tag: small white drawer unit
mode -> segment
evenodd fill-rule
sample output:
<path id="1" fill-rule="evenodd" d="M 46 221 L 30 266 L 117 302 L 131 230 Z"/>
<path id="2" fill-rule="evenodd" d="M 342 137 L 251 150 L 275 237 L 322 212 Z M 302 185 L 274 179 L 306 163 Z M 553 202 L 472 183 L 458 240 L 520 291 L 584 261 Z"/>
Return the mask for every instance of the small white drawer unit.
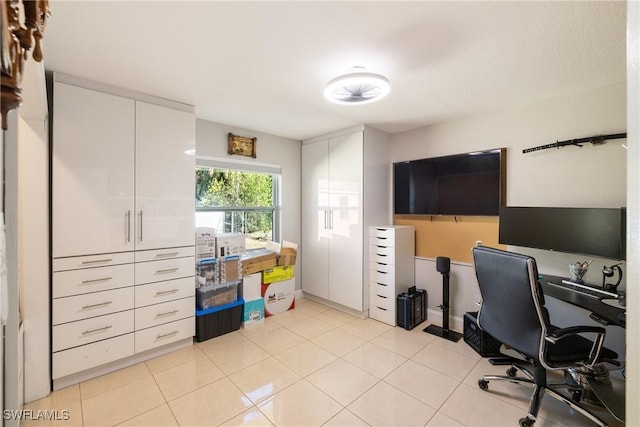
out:
<path id="1" fill-rule="evenodd" d="M 414 284 L 415 231 L 413 226 L 388 225 L 390 226 L 369 227 L 369 316 L 374 319 L 395 326 L 396 322 L 396 296 L 400 293 L 406 292 Z"/>

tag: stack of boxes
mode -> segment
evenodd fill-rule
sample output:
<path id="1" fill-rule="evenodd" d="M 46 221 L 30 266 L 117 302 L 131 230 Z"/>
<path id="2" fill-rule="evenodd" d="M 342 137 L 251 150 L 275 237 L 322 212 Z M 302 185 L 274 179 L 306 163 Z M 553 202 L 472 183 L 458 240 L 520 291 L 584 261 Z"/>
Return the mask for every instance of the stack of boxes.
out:
<path id="1" fill-rule="evenodd" d="M 198 228 L 196 234 L 196 341 L 200 342 L 239 329 L 242 319 L 243 301 L 238 289 L 242 279 L 242 270 L 241 255 L 245 252 L 244 235 L 240 234 L 224 234 L 216 236 L 214 229 Z"/>

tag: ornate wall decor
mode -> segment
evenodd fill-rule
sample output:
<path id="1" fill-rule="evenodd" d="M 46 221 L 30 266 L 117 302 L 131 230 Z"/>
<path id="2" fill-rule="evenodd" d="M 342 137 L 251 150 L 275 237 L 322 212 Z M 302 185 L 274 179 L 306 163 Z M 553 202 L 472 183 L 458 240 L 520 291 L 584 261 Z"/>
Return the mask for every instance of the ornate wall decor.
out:
<path id="1" fill-rule="evenodd" d="M 231 133 L 228 133 L 228 154 L 234 154 L 246 156 L 256 158 L 256 149 L 257 137 L 246 137 L 235 135 Z"/>
<path id="2" fill-rule="evenodd" d="M 46 21 L 50 13 L 48 4 L 48 0 L 0 0 L 1 25 L 0 30 L 1 60 L 1 100 L 2 129 L 7 130 L 7 115 L 9 111 L 20 106 L 22 102 L 20 86 L 24 68 L 24 64 L 28 57 L 28 53 L 33 46 L 33 59 L 39 63 L 42 59 L 42 49 L 41 42 Z M 24 23 L 20 22 L 20 10 L 24 9 Z"/>

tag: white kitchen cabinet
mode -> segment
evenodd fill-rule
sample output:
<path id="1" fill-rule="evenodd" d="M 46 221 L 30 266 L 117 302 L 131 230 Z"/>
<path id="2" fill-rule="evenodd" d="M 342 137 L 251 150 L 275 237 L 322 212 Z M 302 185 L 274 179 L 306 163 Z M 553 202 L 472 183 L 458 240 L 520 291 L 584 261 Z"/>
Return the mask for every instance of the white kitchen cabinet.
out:
<path id="1" fill-rule="evenodd" d="M 302 289 L 305 294 L 363 314 L 368 310 L 368 268 L 363 267 L 368 263 L 368 252 L 365 231 L 371 222 L 386 223 L 390 221 L 388 143 L 388 135 L 368 127 L 364 126 L 302 142 L 302 186 L 303 190 L 302 211 L 301 271 Z"/>
<path id="2" fill-rule="evenodd" d="M 401 293 L 407 292 L 408 288 L 414 285 L 415 230 L 413 226 L 400 226 L 389 225 L 369 227 L 369 269 L 370 317 L 385 323 L 395 326 L 397 317 L 396 306 L 396 296 Z"/>
<path id="3" fill-rule="evenodd" d="M 63 387 L 154 356 L 189 340 L 194 334 L 194 239 L 195 119 L 190 107 L 55 73 L 53 86 L 52 179 L 52 231 L 53 259 L 52 302 L 53 370 L 54 388 Z"/>

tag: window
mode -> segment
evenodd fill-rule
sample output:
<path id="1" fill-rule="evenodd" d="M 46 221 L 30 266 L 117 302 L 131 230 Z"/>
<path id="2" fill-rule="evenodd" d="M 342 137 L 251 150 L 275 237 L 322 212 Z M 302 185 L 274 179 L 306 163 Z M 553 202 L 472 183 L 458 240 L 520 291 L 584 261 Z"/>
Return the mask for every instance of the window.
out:
<path id="1" fill-rule="evenodd" d="M 213 227 L 217 233 L 245 233 L 247 249 L 264 248 L 267 241 L 279 240 L 279 225 L 278 190 L 280 178 L 280 168 L 269 165 L 198 158 L 196 169 L 196 186 L 195 190 L 196 206 L 196 227 Z"/>

